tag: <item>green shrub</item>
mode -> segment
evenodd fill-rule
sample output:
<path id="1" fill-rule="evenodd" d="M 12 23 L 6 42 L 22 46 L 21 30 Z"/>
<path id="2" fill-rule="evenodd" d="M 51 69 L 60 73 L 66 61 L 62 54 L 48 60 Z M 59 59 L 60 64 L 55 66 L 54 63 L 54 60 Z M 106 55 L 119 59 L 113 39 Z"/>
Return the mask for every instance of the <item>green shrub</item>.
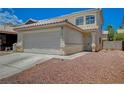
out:
<path id="1" fill-rule="evenodd" d="M 110 31 L 112 32 L 108 32 L 108 39 L 109 41 L 113 41 L 114 39 L 114 31 Z"/>
<path id="2" fill-rule="evenodd" d="M 124 40 L 124 33 L 115 33 L 114 38 L 114 40 Z"/>

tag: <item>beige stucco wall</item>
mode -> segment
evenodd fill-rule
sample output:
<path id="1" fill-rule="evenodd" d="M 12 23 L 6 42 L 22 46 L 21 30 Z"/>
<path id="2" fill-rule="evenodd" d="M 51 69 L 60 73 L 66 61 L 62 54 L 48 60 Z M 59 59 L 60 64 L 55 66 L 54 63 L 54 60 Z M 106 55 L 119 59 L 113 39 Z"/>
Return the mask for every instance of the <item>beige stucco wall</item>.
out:
<path id="1" fill-rule="evenodd" d="M 64 50 L 65 54 L 71 54 L 83 51 L 83 37 L 82 32 L 80 32 L 74 29 L 65 27 L 64 26 L 63 33 L 65 45 Z"/>
<path id="2" fill-rule="evenodd" d="M 78 44 L 80 45 L 77 44 L 73 45 L 75 44 L 70 45 L 72 44 L 66 44 L 65 48 L 64 49 L 64 54 L 66 55 L 75 54 L 73 53 L 83 52 L 83 45 Z"/>
<path id="3" fill-rule="evenodd" d="M 96 51 L 100 51 L 98 50 L 102 49 L 102 18 L 101 17 L 102 15 L 100 11 L 99 12 L 97 11 L 91 11 L 89 12 L 83 12 L 67 15 L 62 17 L 58 17 L 58 19 L 69 19 L 67 20 L 75 25 L 77 25 L 75 23 L 77 22 L 75 22 L 77 17 L 79 17 L 83 16 L 84 18 L 84 24 L 83 25 L 79 25 L 77 26 L 83 29 L 88 28 L 90 28 L 90 31 L 87 30 L 87 29 L 84 31 L 92 33 L 92 31 L 95 31 L 91 29 L 93 29 L 93 27 L 98 27 L 96 30 L 95 41 L 96 47 Z M 87 39 L 83 42 L 86 43 L 83 45 L 87 47 L 84 48 L 84 50 L 88 50 L 91 51 L 92 49 L 91 50 L 92 40 L 92 35 L 89 35 L 89 37 L 83 39 Z M 86 24 L 86 16 L 89 15 L 94 15 L 95 17 L 95 23 L 93 24 Z M 101 42 L 99 42 L 99 40 L 101 37 Z M 89 44 L 89 46 L 86 45 Z"/>
<path id="4" fill-rule="evenodd" d="M 96 51 L 98 51 L 102 49 L 102 33 L 100 31 L 96 31 Z"/>
<path id="5" fill-rule="evenodd" d="M 83 44 L 83 39 L 82 32 L 80 32 L 72 28 L 64 27 L 63 32 L 64 30 L 64 35 L 65 43 L 70 44 Z"/>
<path id="6" fill-rule="evenodd" d="M 96 26 L 100 27 L 102 23 L 101 20 L 101 18 L 100 11 L 92 11 L 88 12 L 83 12 L 75 13 L 67 15 L 60 17 L 54 19 L 64 19 L 62 20 L 67 19 L 69 19 L 67 20 L 75 25 L 77 25 L 75 23 L 77 22 L 75 22 L 77 17 L 84 17 L 84 24 L 83 25 L 79 25 L 77 26 L 83 29 L 88 26 Z M 88 16 L 89 15 L 94 15 L 95 17 L 95 23 L 93 24 L 86 24 L 86 16 Z"/>

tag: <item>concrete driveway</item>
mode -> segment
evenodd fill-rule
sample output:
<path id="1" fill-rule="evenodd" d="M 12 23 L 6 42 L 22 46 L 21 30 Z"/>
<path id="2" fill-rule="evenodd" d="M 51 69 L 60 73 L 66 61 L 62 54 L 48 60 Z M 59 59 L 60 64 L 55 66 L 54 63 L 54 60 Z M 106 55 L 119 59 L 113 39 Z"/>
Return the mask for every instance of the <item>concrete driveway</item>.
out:
<path id="1" fill-rule="evenodd" d="M 82 56 L 90 53 L 88 52 L 83 52 L 75 54 L 69 56 L 65 56 L 53 55 L 41 54 L 25 53 L 15 53 L 7 55 L 1 56 L 0 57 L 0 79 L 8 77 L 20 72 L 21 72 L 34 66 L 37 64 L 38 64 L 51 59 L 54 58 L 62 59 L 71 60 L 76 58 L 80 56 Z"/>
<path id="2" fill-rule="evenodd" d="M 25 53 L 15 53 L 7 55 L 4 56 L 0 56 L 0 79 L 10 76 L 23 71 L 29 68 L 30 68 L 35 65 L 43 62 L 48 60 L 52 58 L 52 56 L 45 55 L 41 54 L 37 54 Z"/>

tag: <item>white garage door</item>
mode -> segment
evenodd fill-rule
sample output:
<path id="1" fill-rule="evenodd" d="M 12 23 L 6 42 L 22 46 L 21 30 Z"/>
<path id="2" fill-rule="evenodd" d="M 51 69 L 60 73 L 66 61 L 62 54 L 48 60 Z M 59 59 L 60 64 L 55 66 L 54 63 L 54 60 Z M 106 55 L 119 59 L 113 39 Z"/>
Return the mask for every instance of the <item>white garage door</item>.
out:
<path id="1" fill-rule="evenodd" d="M 40 32 L 36 33 L 27 33 L 23 34 L 23 42 L 24 50 L 25 52 L 29 52 L 44 53 L 53 54 L 57 54 L 60 52 L 58 51 L 60 47 L 60 33 L 57 31 L 53 31 L 55 32 L 42 32 L 38 33 Z"/>

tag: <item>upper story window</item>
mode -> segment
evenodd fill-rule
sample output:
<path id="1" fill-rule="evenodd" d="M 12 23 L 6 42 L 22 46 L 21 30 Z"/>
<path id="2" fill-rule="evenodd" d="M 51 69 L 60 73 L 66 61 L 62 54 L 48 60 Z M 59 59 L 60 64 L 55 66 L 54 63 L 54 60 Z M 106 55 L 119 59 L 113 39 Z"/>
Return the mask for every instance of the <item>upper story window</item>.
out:
<path id="1" fill-rule="evenodd" d="M 94 24 L 95 22 L 95 16 L 93 15 L 89 15 L 87 16 L 86 17 L 86 24 Z"/>
<path id="2" fill-rule="evenodd" d="M 76 20 L 76 25 L 83 25 L 84 19 L 83 17 L 77 17 Z"/>

